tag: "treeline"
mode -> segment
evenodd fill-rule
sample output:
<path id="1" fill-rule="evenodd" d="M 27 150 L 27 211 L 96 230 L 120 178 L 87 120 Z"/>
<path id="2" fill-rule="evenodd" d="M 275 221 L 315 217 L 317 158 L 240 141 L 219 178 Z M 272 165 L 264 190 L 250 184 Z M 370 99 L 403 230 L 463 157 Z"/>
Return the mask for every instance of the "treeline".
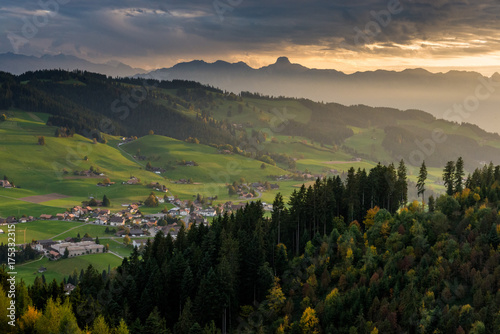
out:
<path id="1" fill-rule="evenodd" d="M 39 256 L 39 252 L 33 249 L 30 245 L 31 244 L 27 244 L 26 247 L 19 249 L 15 254 L 15 260 L 16 264 L 20 264 L 27 261 L 32 260 Z M 8 255 L 9 253 L 8 248 L 9 248 L 8 244 L 6 244 L 0 243 L 0 263 L 8 263 Z"/>

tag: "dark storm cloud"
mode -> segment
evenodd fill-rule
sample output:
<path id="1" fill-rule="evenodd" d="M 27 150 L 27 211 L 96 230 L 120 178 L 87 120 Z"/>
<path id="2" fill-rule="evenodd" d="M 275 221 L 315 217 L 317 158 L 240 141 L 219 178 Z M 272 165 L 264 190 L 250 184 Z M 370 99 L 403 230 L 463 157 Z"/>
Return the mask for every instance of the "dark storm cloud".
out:
<path id="1" fill-rule="evenodd" d="M 403 46 L 413 45 L 418 41 L 428 41 L 445 47 L 422 46 L 422 50 L 431 49 L 433 53 L 445 55 L 454 53 L 473 54 L 499 50 L 499 27 L 500 7 L 496 1 L 400 0 L 398 12 L 387 17 L 388 9 L 397 5 L 398 0 L 374 0 L 356 1 L 338 0 L 320 1 L 316 0 L 258 1 L 245 0 L 143 1 L 121 0 L 102 1 L 92 0 L 68 0 L 32 1 L 3 0 L 0 6 L 0 27 L 4 33 L 0 35 L 0 52 L 13 51 L 13 46 L 7 35 L 12 34 L 23 37 L 23 27 L 37 18 L 47 17 L 47 23 L 39 27 L 36 33 L 25 40 L 18 51 L 23 53 L 70 52 L 77 54 L 129 57 L 155 55 L 181 56 L 195 54 L 220 54 L 226 52 L 257 51 L 280 46 L 313 46 L 320 50 L 351 50 L 361 52 L 397 54 L 407 52 Z M 379 44 L 382 49 L 367 49 L 366 45 Z M 41 3 L 47 4 L 49 12 L 44 12 Z M 380 13 L 379 19 L 372 13 Z M 485 40 L 480 43 L 474 40 Z"/>

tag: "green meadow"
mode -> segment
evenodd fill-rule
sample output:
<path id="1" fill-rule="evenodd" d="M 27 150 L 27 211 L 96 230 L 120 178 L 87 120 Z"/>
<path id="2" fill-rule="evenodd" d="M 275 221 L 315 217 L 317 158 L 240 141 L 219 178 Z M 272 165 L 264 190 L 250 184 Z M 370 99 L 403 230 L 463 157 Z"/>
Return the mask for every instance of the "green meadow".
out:
<path id="1" fill-rule="evenodd" d="M 46 258 L 40 260 L 36 260 L 25 264 L 16 265 L 15 269 L 17 273 L 16 280 L 23 280 L 30 286 L 38 275 L 40 278 L 42 274 L 38 273 L 38 269 L 42 266 L 48 269 L 43 274 L 47 282 L 51 282 L 55 278 L 58 283 L 72 274 L 75 269 L 79 275 L 82 269 L 86 269 L 90 264 L 100 272 L 104 270 L 112 269 L 117 267 L 122 263 L 122 259 L 113 254 L 107 253 L 103 254 L 99 254 L 85 255 L 67 259 L 63 259 L 56 261 L 51 261 Z"/>

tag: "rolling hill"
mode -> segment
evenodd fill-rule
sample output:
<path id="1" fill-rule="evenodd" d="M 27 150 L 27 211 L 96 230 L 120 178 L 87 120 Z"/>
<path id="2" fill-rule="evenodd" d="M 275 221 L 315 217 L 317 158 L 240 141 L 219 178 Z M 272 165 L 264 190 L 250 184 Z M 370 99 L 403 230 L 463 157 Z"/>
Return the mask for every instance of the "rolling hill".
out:
<path id="1" fill-rule="evenodd" d="M 17 77 L 3 72 L 0 76 L 0 115 L 5 113 L 7 120 L 0 123 L 0 174 L 5 175 L 19 187 L 14 189 L 0 189 L 0 216 L 27 214 L 56 213 L 91 197 L 99 199 L 105 194 L 111 199 L 113 208 L 118 209 L 122 203 L 144 200 L 151 190 L 144 185 L 154 181 L 165 184 L 171 194 L 183 199 L 191 199 L 198 194 L 212 197 L 217 196 L 219 201 L 240 200 L 228 195 L 226 186 L 243 178 L 249 182 L 275 182 L 277 176 L 288 174 L 291 178 L 280 182 L 280 190 L 286 196 L 309 175 L 345 175 L 349 168 L 370 168 L 381 162 L 386 164 L 404 159 L 409 167 L 410 181 L 416 181 L 415 174 L 423 158 L 429 167 L 431 190 L 442 191 L 441 168 L 449 160 L 462 156 L 469 171 L 490 161 L 500 164 L 500 136 L 483 130 L 472 124 L 459 124 L 437 119 L 424 111 L 362 106 L 346 106 L 334 103 L 319 103 L 304 99 L 276 98 L 250 93 L 234 94 L 190 81 L 163 81 L 132 79 L 115 79 L 87 72 L 54 70 L 27 73 Z M 88 177 L 77 175 L 92 168 L 103 176 Z M 142 180 L 139 186 L 122 184 L 133 176 Z M 263 201 L 272 201 L 277 190 L 261 194 Z M 97 183 L 106 178 L 115 183 L 108 187 L 98 187 Z M 148 164 L 162 171 L 160 175 L 145 169 Z M 46 145 L 38 145 L 38 136 L 44 136 Z M 192 180 L 189 184 L 175 183 L 180 179 Z M 186 164 L 194 161 L 198 166 Z"/>

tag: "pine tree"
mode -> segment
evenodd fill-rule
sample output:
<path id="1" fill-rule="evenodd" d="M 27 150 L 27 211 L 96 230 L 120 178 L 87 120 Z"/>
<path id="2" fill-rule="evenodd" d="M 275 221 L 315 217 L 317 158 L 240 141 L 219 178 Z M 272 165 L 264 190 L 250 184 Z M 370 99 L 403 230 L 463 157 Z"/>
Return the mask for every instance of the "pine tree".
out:
<path id="1" fill-rule="evenodd" d="M 106 195 L 104 195 L 103 198 L 102 202 L 102 206 L 106 207 L 110 207 L 110 201 Z"/>
<path id="2" fill-rule="evenodd" d="M 424 207 L 425 201 L 424 202 L 425 194 L 425 182 L 427 178 L 427 169 L 425 163 L 425 161 L 423 161 L 421 167 L 420 166 L 419 176 L 417 182 L 417 186 L 416 184 L 418 196 L 420 196 L 421 193 L 422 195 L 422 204 Z"/>
<path id="3" fill-rule="evenodd" d="M 464 167 L 464 163 L 462 157 L 459 157 L 456 163 L 454 178 L 454 191 L 460 193 L 462 192 L 463 188 L 463 177 L 465 176 Z"/>
<path id="4" fill-rule="evenodd" d="M 407 173 L 407 169 L 406 167 L 403 159 L 401 159 L 401 160 L 398 167 L 397 173 L 397 177 L 396 190 L 398 198 L 399 203 L 399 207 L 402 206 L 406 205 L 408 201 L 408 192 Z"/>
<path id="5" fill-rule="evenodd" d="M 443 171 L 443 178 L 444 184 L 447 190 L 446 191 L 449 196 L 453 195 L 454 191 L 454 186 L 455 180 L 454 182 L 455 174 L 455 163 L 452 161 L 448 161 Z"/>

